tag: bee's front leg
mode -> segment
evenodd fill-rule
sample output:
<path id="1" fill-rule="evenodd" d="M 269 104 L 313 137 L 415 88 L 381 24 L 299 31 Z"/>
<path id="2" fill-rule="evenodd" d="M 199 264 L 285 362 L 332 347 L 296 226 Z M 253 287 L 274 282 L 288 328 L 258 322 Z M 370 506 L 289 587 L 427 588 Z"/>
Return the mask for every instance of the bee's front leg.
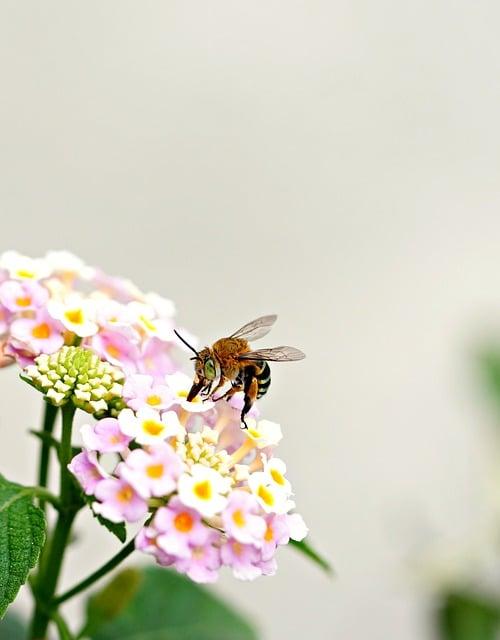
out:
<path id="1" fill-rule="evenodd" d="M 215 388 L 211 394 L 212 398 L 218 390 L 227 382 L 227 378 L 221 375 L 218 383 Z M 221 398 L 213 398 L 214 401 L 216 401 L 220 399 Z"/>

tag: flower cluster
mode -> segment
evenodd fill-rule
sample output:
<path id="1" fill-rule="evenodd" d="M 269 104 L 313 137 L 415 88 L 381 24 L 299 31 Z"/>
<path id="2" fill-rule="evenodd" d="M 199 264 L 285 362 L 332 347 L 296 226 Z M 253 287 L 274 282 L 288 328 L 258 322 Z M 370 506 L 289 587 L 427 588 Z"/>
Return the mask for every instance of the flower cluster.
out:
<path id="1" fill-rule="evenodd" d="M 292 490 L 283 460 L 273 454 L 283 435 L 279 424 L 260 419 L 255 405 L 248 416 L 248 430 L 239 428 L 243 396 L 237 393 L 228 401 L 186 400 L 193 380 L 178 369 L 173 358 L 174 347 L 182 347 L 173 333 L 174 304 L 154 293 L 144 294 L 129 281 L 104 274 L 65 252 L 52 252 L 42 259 L 32 259 L 10 251 L 0 256 L 0 327 L 2 364 L 15 359 L 24 367 L 23 377 L 44 394 L 47 400 L 58 406 L 70 402 L 97 418 L 81 428 L 83 447 L 68 466 L 89 498 L 95 513 L 113 522 L 140 523 L 136 549 L 153 556 L 160 565 L 171 566 L 198 582 L 213 582 L 222 566 L 229 566 L 236 577 L 247 580 L 276 572 L 275 553 L 279 545 L 304 538 L 308 531 L 300 515 L 293 512 Z"/>
<path id="2" fill-rule="evenodd" d="M 241 397 L 236 396 L 229 402 L 187 402 L 186 397 L 192 381 L 188 376 L 178 372 L 167 376 L 160 385 L 152 376 L 137 374 L 128 375 L 123 391 L 128 406 L 115 417 L 82 426 L 83 451 L 74 457 L 69 467 L 87 494 L 94 497 L 93 511 L 114 522 L 139 522 L 143 524 L 136 539 L 136 548 L 154 556 L 159 564 L 173 567 L 198 582 L 211 582 L 217 579 L 219 569 L 225 565 L 231 567 L 236 577 L 246 580 L 275 573 L 276 568 L 275 553 L 278 546 L 306 537 L 307 529 L 300 515 L 290 513 L 294 504 L 284 462 L 272 454 L 282 435 L 279 424 L 249 417 L 249 430 L 240 429 Z M 106 470 L 100 459 L 103 454 L 112 454 L 113 464 Z"/>
<path id="3" fill-rule="evenodd" d="M 0 366 L 16 360 L 23 367 L 34 363 L 35 358 L 41 354 L 53 354 L 64 345 L 81 345 L 90 348 L 103 360 L 119 368 L 125 373 L 145 373 L 161 380 L 166 373 L 172 373 L 177 369 L 172 359 L 172 347 L 179 344 L 172 330 L 175 308 L 172 302 L 154 293 L 143 293 L 129 280 L 107 275 L 95 268 L 90 267 L 73 254 L 63 251 L 51 251 L 43 258 L 34 259 L 9 250 L 0 256 Z"/>

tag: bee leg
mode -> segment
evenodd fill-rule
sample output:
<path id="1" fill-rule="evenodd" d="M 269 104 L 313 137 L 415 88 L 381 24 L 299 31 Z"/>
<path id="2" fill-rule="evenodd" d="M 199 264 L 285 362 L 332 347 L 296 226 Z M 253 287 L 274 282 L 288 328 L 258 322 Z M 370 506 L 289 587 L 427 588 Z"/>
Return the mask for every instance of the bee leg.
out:
<path id="1" fill-rule="evenodd" d="M 226 384 L 227 380 L 224 376 L 221 376 L 219 381 L 212 393 L 211 395 L 214 401 L 217 401 L 221 399 L 219 398 L 213 398 L 213 397 L 218 390 L 225 384 Z"/>
<path id="2" fill-rule="evenodd" d="M 219 400 L 224 399 L 228 402 L 234 394 L 238 392 L 243 390 L 243 388 L 241 384 L 237 384 L 233 382 L 231 387 L 222 395 L 218 398 L 216 399 Z"/>
<path id="3" fill-rule="evenodd" d="M 245 417 L 250 410 L 257 397 L 258 389 L 258 381 L 254 374 L 253 371 L 245 376 L 244 390 L 245 394 L 244 399 L 244 405 L 241 414 L 241 420 L 244 426 L 241 428 L 247 429 L 248 427 L 245 420 Z"/>

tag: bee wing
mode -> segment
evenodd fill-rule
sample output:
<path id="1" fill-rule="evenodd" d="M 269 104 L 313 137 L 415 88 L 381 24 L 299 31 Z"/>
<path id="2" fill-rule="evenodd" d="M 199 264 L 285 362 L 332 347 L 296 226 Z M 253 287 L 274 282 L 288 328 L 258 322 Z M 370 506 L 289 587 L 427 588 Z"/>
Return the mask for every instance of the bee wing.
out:
<path id="1" fill-rule="evenodd" d="M 272 315 L 262 316 L 251 322 L 246 324 L 231 335 L 230 338 L 242 338 L 251 341 L 264 337 L 270 330 L 277 318 L 277 315 Z"/>
<path id="2" fill-rule="evenodd" d="M 305 354 L 298 349 L 287 346 L 281 346 L 273 348 L 256 350 L 242 354 L 238 359 L 241 361 L 248 360 L 283 361 L 281 362 L 290 361 L 296 361 L 305 358 Z"/>

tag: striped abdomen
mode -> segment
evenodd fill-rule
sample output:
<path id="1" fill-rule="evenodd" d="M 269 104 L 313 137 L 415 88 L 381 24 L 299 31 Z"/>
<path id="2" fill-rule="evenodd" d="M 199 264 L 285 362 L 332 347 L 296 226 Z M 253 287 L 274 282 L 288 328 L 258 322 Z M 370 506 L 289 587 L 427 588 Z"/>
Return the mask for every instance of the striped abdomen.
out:
<path id="1" fill-rule="evenodd" d="M 264 362 L 258 364 L 262 364 L 260 371 L 255 374 L 255 376 L 258 382 L 258 386 L 257 399 L 258 399 L 265 395 L 267 392 L 271 383 L 271 372 L 268 363 L 264 361 Z"/>

